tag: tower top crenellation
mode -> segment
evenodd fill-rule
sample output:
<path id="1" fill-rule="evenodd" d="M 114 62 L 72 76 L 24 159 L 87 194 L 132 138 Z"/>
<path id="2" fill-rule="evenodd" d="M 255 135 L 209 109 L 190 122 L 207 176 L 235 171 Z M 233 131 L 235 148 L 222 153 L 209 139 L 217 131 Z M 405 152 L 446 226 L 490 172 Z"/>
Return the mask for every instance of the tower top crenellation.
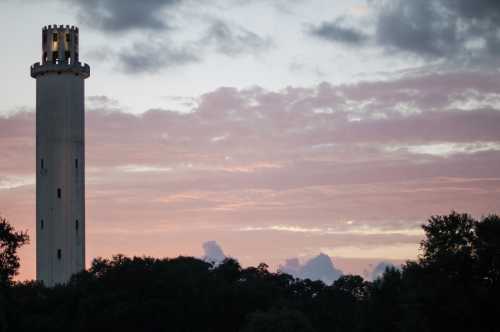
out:
<path id="1" fill-rule="evenodd" d="M 31 76 L 35 77 L 46 73 L 55 72 L 59 73 L 68 72 L 83 76 L 85 78 L 89 76 L 90 68 L 86 65 L 82 65 L 79 59 L 79 28 L 73 25 L 54 25 L 43 26 L 42 31 L 42 57 L 41 62 L 34 64 L 31 71 Z"/>
<path id="2" fill-rule="evenodd" d="M 47 25 L 42 28 L 42 31 L 53 30 L 62 30 L 73 31 L 78 32 L 79 31 L 78 27 L 77 27 L 73 25 L 57 25 L 53 24 L 55 25 Z"/>

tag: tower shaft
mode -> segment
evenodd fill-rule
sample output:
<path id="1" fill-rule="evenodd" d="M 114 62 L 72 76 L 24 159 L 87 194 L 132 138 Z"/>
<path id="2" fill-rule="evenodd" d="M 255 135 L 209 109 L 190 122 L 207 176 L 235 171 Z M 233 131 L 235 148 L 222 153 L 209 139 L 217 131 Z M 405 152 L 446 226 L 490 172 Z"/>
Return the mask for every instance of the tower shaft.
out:
<path id="1" fill-rule="evenodd" d="M 42 62 L 32 66 L 31 74 L 36 80 L 36 234 L 37 246 L 36 250 L 37 280 L 42 281 L 47 287 L 67 282 L 73 274 L 85 269 L 85 186 L 84 79 L 90 75 L 89 65 L 82 65 L 78 60 L 78 28 L 58 26 L 43 28 L 43 41 Z"/>

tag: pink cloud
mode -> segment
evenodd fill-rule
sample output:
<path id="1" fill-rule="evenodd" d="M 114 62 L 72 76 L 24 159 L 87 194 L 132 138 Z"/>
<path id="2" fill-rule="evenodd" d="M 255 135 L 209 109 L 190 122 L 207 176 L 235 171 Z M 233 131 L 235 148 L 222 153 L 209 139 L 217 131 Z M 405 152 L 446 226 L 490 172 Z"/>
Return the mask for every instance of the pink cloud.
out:
<path id="1" fill-rule="evenodd" d="M 324 83 L 312 88 L 290 88 L 276 92 L 255 88 L 243 90 L 223 88 L 201 96 L 193 112 L 184 114 L 166 110 L 150 110 L 138 116 L 122 112 L 118 104 L 102 97 L 94 98 L 86 116 L 88 258 L 118 253 L 169 256 L 181 254 L 202 255 L 201 244 L 210 238 L 218 241 L 231 256 L 238 257 L 244 264 L 255 264 L 265 260 L 275 266 L 290 257 L 317 255 L 323 247 L 346 255 L 354 247 L 352 254 L 358 261 L 365 250 L 414 246 L 416 255 L 420 236 L 414 232 L 427 216 L 456 209 L 478 215 L 499 211 L 500 186 L 500 105 L 496 105 L 499 74 L 459 73 L 455 74 L 408 77 L 386 82 L 368 82 L 351 85 L 334 86 Z M 23 252 L 22 278 L 33 278 L 34 258 L 34 113 L 22 112 L 0 118 L 0 212 L 21 229 L 29 229 L 33 242 Z M 470 109 L 470 98 L 482 101 L 481 107 Z M 468 104 L 468 110 L 460 109 L 461 104 Z"/>

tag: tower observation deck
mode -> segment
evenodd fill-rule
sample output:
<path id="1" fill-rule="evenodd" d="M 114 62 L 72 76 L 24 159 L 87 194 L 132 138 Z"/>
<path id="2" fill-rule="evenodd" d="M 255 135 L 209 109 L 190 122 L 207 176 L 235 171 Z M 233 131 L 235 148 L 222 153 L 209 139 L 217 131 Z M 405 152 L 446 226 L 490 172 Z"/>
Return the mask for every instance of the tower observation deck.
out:
<path id="1" fill-rule="evenodd" d="M 42 61 L 31 66 L 31 76 L 36 79 L 36 268 L 37 280 L 42 281 L 47 287 L 67 282 L 73 274 L 85 269 L 85 165 L 84 122 L 84 80 L 90 76 L 90 66 L 79 61 L 79 31 L 77 27 L 49 25 L 42 29 Z"/>

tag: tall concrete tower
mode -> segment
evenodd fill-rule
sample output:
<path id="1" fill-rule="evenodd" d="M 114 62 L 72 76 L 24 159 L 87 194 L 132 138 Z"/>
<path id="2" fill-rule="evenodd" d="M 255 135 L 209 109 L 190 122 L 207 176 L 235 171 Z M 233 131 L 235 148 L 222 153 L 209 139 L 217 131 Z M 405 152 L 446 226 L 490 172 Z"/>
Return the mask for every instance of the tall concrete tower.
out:
<path id="1" fill-rule="evenodd" d="M 85 268 L 85 194 L 84 123 L 84 80 L 90 76 L 90 66 L 79 62 L 79 30 L 75 27 L 50 25 L 42 29 L 42 61 L 31 66 L 31 76 L 36 79 L 36 248 L 37 280 L 42 281 L 47 287 L 67 282 L 73 274 Z"/>

